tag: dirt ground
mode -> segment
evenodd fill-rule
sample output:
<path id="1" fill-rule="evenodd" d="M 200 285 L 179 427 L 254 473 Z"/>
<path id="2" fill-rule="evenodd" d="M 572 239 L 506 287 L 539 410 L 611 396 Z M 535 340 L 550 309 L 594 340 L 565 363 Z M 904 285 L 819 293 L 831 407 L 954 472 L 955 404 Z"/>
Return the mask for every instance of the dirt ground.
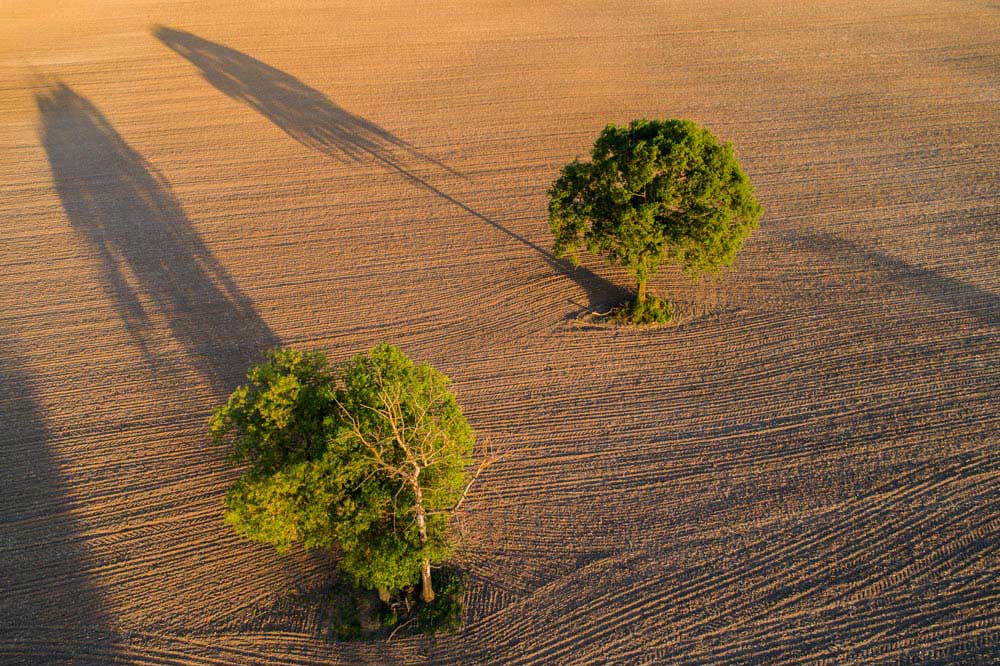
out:
<path id="1" fill-rule="evenodd" d="M 0 11 L 0 664 L 272 664 L 983 664 L 1000 662 L 1000 52 L 1000 5 L 970 0 L 578 2 L 262 0 L 6 0 Z M 221 520 L 221 494 L 236 475 L 206 438 L 205 418 L 262 350 L 279 344 L 322 349 L 339 361 L 386 339 L 447 373 L 480 439 L 507 456 L 485 474 L 464 506 L 457 536 L 470 581 L 464 630 L 449 637 L 366 643 L 330 642 L 324 596 L 336 573 L 329 555 L 297 552 L 285 557 L 237 538 Z M 731 272 L 695 283 L 668 269 L 651 286 L 680 307 L 678 326 L 640 331 L 593 326 L 581 315 L 620 299 L 628 278 L 592 259 L 576 271 L 550 257 L 545 192 L 563 164 L 584 155 L 603 125 L 642 117 L 690 117 L 733 142 L 767 213 Z"/>

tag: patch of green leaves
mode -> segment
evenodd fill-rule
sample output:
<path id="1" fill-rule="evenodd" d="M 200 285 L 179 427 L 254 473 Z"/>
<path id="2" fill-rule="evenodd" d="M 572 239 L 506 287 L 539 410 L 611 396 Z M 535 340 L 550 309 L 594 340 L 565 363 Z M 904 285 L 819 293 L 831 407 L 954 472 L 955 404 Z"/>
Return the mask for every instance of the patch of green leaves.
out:
<path id="1" fill-rule="evenodd" d="M 609 316 L 621 324 L 641 326 L 664 324 L 670 322 L 674 315 L 673 306 L 669 301 L 648 293 L 643 303 L 639 303 L 637 299 L 633 298 L 626 303 L 612 310 Z"/>
<path id="2" fill-rule="evenodd" d="M 462 619 L 464 593 L 468 583 L 468 575 L 458 570 L 446 567 L 432 572 L 432 578 L 436 595 L 432 602 L 420 605 L 417 609 L 417 626 L 420 632 L 430 635 L 441 633 L 453 633 L 461 627 Z"/>

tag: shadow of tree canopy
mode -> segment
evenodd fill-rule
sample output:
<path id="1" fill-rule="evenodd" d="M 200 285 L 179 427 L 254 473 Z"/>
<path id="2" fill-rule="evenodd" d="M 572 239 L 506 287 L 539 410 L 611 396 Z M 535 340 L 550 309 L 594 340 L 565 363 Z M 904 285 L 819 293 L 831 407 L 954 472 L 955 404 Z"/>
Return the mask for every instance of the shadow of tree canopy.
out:
<path id="1" fill-rule="evenodd" d="M 151 310 L 164 316 L 174 339 L 180 343 L 217 394 L 226 395 L 242 380 L 247 369 L 260 351 L 279 346 L 279 341 L 222 265 L 214 258 L 181 207 L 164 177 L 123 139 L 94 105 L 60 82 L 35 95 L 41 119 L 40 136 L 51 166 L 56 189 L 73 228 L 84 238 L 92 254 L 98 259 L 103 278 L 113 294 L 116 308 L 128 332 L 152 367 L 170 373 L 170 360 L 160 351 Z"/>
<path id="2" fill-rule="evenodd" d="M 438 188 L 407 165 L 415 163 L 459 176 L 457 171 L 417 150 L 412 145 L 372 122 L 345 110 L 322 93 L 292 76 L 239 51 L 204 39 L 187 32 L 157 25 L 152 32 L 161 42 L 197 67 L 204 79 L 218 90 L 255 110 L 295 140 L 312 149 L 342 161 L 354 161 L 366 158 L 372 159 L 415 185 L 428 191 L 536 252 L 555 270 L 570 277 L 587 292 L 592 308 L 623 300 L 628 292 L 583 267 L 574 267 L 567 261 L 558 260 L 547 250 Z"/>
<path id="3" fill-rule="evenodd" d="M 946 307 L 964 311 L 988 326 L 1000 327 L 1000 297 L 973 285 L 912 264 L 879 251 L 866 248 L 850 240 L 826 232 L 795 232 L 793 240 L 803 243 L 816 251 L 825 253 L 841 263 L 875 269 L 880 276 L 921 293 Z"/>
<path id="4" fill-rule="evenodd" d="M 154 35 L 163 43 L 197 67 L 206 81 L 228 96 L 245 104 L 262 115 L 292 138 L 306 146 L 347 162 L 370 157 L 383 161 L 398 161 L 395 151 L 403 151 L 413 157 L 430 162 L 453 173 L 451 169 L 416 150 L 413 146 L 373 123 L 349 112 L 334 103 L 319 91 L 306 85 L 294 77 L 236 50 L 205 40 L 190 33 L 159 26 L 154 29 Z"/>
<path id="5" fill-rule="evenodd" d="M 0 471 L 0 550 L 3 560 L 0 570 L 0 638 L 0 662 L 4 662 L 5 652 L 15 660 L 35 650 L 34 640 L 51 632 L 64 637 L 81 632 L 91 634 L 107 632 L 107 618 L 100 599 L 89 578 L 86 552 L 80 541 L 80 531 L 71 510 L 57 460 L 50 448 L 50 434 L 31 379 L 12 340 L 0 330 L 0 455 L 3 459 Z M 23 642 L 23 652 L 17 646 Z"/>

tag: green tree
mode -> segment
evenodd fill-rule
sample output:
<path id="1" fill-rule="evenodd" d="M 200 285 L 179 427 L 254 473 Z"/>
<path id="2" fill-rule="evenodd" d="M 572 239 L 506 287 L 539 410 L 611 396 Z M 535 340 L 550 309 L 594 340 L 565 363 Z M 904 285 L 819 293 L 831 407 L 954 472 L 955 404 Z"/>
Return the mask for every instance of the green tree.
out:
<path id="1" fill-rule="evenodd" d="M 286 552 L 296 542 L 308 548 L 337 546 L 341 552 L 340 567 L 360 585 L 377 590 L 385 602 L 391 593 L 420 582 L 422 598 L 430 602 L 434 596 L 430 576 L 431 565 L 443 561 L 451 551 L 446 535 L 447 523 L 471 484 L 464 468 L 470 463 L 474 436 L 450 390 L 448 378 L 426 364 L 415 364 L 396 347 L 383 343 L 366 354 L 361 353 L 332 373 L 322 353 L 278 350 L 248 374 L 249 384 L 238 388 L 210 419 L 212 440 L 230 446 L 230 460 L 247 466 L 243 475 L 226 494 L 226 519 L 238 533 Z"/>
<path id="2" fill-rule="evenodd" d="M 749 233 L 756 228 L 763 210 L 754 197 L 752 185 L 737 160 L 730 143 L 720 143 L 710 131 L 688 120 L 635 120 L 627 127 L 608 125 L 596 140 L 590 163 L 577 160 L 567 165 L 550 189 L 549 224 L 555 239 L 554 253 L 578 263 L 580 248 L 604 256 L 609 263 L 625 268 L 637 281 L 636 309 L 645 306 L 647 281 L 665 261 L 676 263 L 689 275 L 695 276 L 731 265 Z"/>
<path id="3" fill-rule="evenodd" d="M 408 558 L 397 566 L 409 571 L 418 559 L 423 601 L 431 601 L 434 597 L 430 575 L 431 563 L 444 560 L 451 550 L 445 534 L 448 517 L 460 501 L 468 485 L 465 469 L 472 461 L 473 434 L 450 389 L 448 378 L 427 364 L 415 364 L 394 346 L 380 345 L 367 355 L 358 355 L 345 366 L 343 374 L 344 387 L 338 394 L 338 416 L 342 424 L 337 436 L 338 448 L 360 452 L 392 492 L 391 518 L 398 541 L 408 546 L 400 556 Z"/>

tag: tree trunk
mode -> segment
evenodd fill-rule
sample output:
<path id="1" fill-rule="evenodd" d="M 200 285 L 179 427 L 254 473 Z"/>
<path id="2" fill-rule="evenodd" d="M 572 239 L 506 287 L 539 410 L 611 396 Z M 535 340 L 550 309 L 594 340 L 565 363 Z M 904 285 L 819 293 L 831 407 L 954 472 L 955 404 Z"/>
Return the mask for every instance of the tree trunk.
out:
<path id="1" fill-rule="evenodd" d="M 435 594 L 432 588 L 431 573 L 430 564 L 428 559 L 424 559 L 422 564 L 421 573 L 422 588 L 421 597 L 424 602 L 428 603 L 434 600 Z"/>
<path id="2" fill-rule="evenodd" d="M 641 278 L 638 281 L 637 306 L 638 304 L 640 306 L 644 304 L 646 297 L 646 278 Z"/>
<path id="3" fill-rule="evenodd" d="M 418 476 L 415 484 L 414 482 L 414 489 L 416 504 L 416 519 L 421 545 L 426 545 L 428 539 L 427 535 L 425 511 L 422 502 L 422 490 L 419 485 Z M 421 570 L 421 581 L 422 585 L 421 596 L 422 600 L 426 603 L 432 602 L 435 596 L 432 587 L 429 559 L 425 558 L 422 563 Z"/>

